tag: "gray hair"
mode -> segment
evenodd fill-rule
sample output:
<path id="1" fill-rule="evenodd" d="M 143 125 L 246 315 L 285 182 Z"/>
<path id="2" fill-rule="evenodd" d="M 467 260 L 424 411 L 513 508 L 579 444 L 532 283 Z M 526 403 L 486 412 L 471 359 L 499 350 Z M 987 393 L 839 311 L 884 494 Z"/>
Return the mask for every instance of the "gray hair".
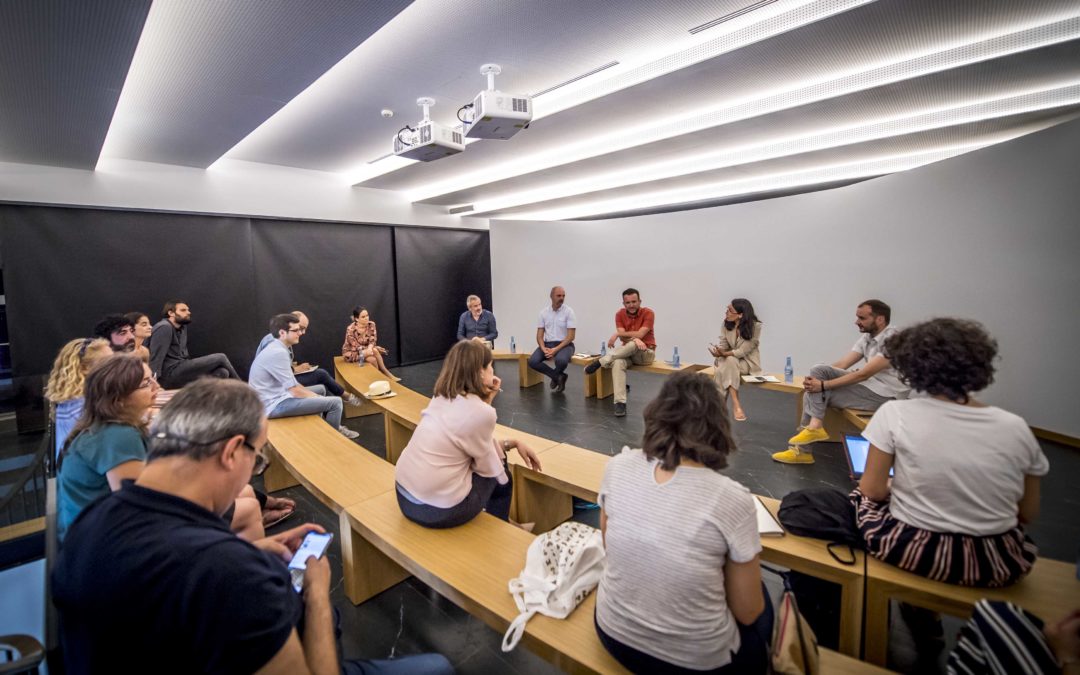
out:
<path id="1" fill-rule="evenodd" d="M 474 300 L 480 302 L 481 300 L 480 296 L 474 295 L 469 295 L 466 300 L 466 306 L 470 305 Z"/>
<path id="2" fill-rule="evenodd" d="M 212 456 L 220 450 L 221 442 L 240 434 L 251 440 L 259 434 L 265 415 L 263 406 L 254 390 L 242 381 L 211 378 L 202 378 L 182 388 L 155 417 L 150 430 L 148 462 L 163 457 L 181 455 L 199 461 Z"/>

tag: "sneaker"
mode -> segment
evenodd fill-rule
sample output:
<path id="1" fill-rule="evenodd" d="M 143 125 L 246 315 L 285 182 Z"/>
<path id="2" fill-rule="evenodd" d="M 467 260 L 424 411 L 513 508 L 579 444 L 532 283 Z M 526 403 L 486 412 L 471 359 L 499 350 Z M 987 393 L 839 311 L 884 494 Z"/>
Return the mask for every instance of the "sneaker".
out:
<path id="1" fill-rule="evenodd" d="M 344 426 L 339 426 L 338 430 L 342 435 L 349 439 L 354 439 L 358 437 L 359 433 L 348 428 Z"/>
<path id="2" fill-rule="evenodd" d="M 363 400 L 354 394 L 349 393 L 345 400 L 347 404 L 356 407 L 362 406 L 364 402 Z"/>
<path id="3" fill-rule="evenodd" d="M 619 417 L 626 417 L 626 403 L 622 402 L 616 402 L 614 409 L 614 416 Z"/>
<path id="4" fill-rule="evenodd" d="M 568 376 L 564 371 L 559 378 L 555 391 L 560 393 L 566 390 L 565 389 L 566 383 L 568 379 Z"/>
<path id="5" fill-rule="evenodd" d="M 591 375 L 592 374 L 602 367 L 599 358 L 586 366 L 584 370 L 585 374 Z"/>
<path id="6" fill-rule="evenodd" d="M 778 462 L 790 464 L 813 464 L 815 460 L 812 454 L 798 447 L 791 447 L 786 450 L 772 454 L 772 459 Z"/>
<path id="7" fill-rule="evenodd" d="M 828 432 L 824 429 L 813 429 L 803 428 L 799 433 L 789 439 L 788 443 L 793 446 L 798 446 L 807 445 L 816 442 L 828 440 L 829 436 Z"/>

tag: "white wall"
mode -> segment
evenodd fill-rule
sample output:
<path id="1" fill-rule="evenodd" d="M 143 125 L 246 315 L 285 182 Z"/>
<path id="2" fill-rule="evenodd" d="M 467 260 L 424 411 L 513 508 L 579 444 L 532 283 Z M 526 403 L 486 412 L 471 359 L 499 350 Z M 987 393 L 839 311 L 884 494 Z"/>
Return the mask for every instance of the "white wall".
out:
<path id="1" fill-rule="evenodd" d="M 487 219 L 457 217 L 446 214 L 444 208 L 415 204 L 390 191 L 351 187 L 334 174 L 233 160 L 223 160 L 210 170 L 126 160 L 105 160 L 93 171 L 0 162 L 0 201 L 261 216 L 485 229 Z"/>
<path id="2" fill-rule="evenodd" d="M 494 306 L 502 336 L 516 335 L 520 350 L 534 343 L 536 313 L 545 305 L 550 285 L 562 284 L 579 319 L 578 350 L 595 352 L 610 334 L 623 287 L 634 286 L 657 315 L 658 356 L 668 360 L 677 344 L 684 362 L 712 363 L 705 346 L 717 336 L 724 306 L 733 297 L 749 297 L 764 320 L 762 355 L 765 370 L 782 370 L 784 357 L 791 354 L 797 374 L 816 362 L 837 360 L 859 336 L 853 323 L 856 303 L 875 296 L 893 306 L 895 326 L 943 314 L 982 320 L 1000 343 L 997 383 L 982 398 L 1023 415 L 1031 425 L 1080 437 L 1080 406 L 1075 386 L 1080 374 L 1080 151 L 1080 121 L 1073 121 L 1012 141 L 911 171 L 829 191 L 687 212 L 600 221 L 543 223 L 491 221 Z"/>

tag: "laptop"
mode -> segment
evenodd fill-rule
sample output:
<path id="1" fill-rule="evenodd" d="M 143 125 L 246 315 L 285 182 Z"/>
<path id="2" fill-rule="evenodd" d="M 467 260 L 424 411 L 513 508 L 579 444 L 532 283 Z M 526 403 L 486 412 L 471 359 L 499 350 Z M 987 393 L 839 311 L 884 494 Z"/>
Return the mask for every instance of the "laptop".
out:
<path id="1" fill-rule="evenodd" d="M 851 478 L 857 482 L 861 477 L 864 472 L 870 446 L 870 442 L 860 435 L 845 434 L 842 439 Z M 893 476 L 893 469 L 890 468 L 890 477 Z"/>

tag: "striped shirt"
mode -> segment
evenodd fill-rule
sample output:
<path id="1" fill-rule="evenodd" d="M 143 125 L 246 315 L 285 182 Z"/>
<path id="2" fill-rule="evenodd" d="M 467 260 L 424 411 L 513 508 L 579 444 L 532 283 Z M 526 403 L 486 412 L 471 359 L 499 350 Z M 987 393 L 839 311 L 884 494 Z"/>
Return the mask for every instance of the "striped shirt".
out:
<path id="1" fill-rule="evenodd" d="M 607 561 L 597 596 L 596 619 L 603 631 L 623 644 L 677 666 L 705 671 L 727 665 L 740 646 L 737 624 L 727 604 L 724 581 L 724 565 L 728 558 L 741 563 L 751 561 L 761 550 L 753 497 L 745 487 L 712 469 L 681 466 L 669 480 L 659 484 L 654 477 L 656 461 L 647 459 L 642 451 L 626 449 L 607 464 L 598 499 L 607 518 L 605 541 Z"/>

